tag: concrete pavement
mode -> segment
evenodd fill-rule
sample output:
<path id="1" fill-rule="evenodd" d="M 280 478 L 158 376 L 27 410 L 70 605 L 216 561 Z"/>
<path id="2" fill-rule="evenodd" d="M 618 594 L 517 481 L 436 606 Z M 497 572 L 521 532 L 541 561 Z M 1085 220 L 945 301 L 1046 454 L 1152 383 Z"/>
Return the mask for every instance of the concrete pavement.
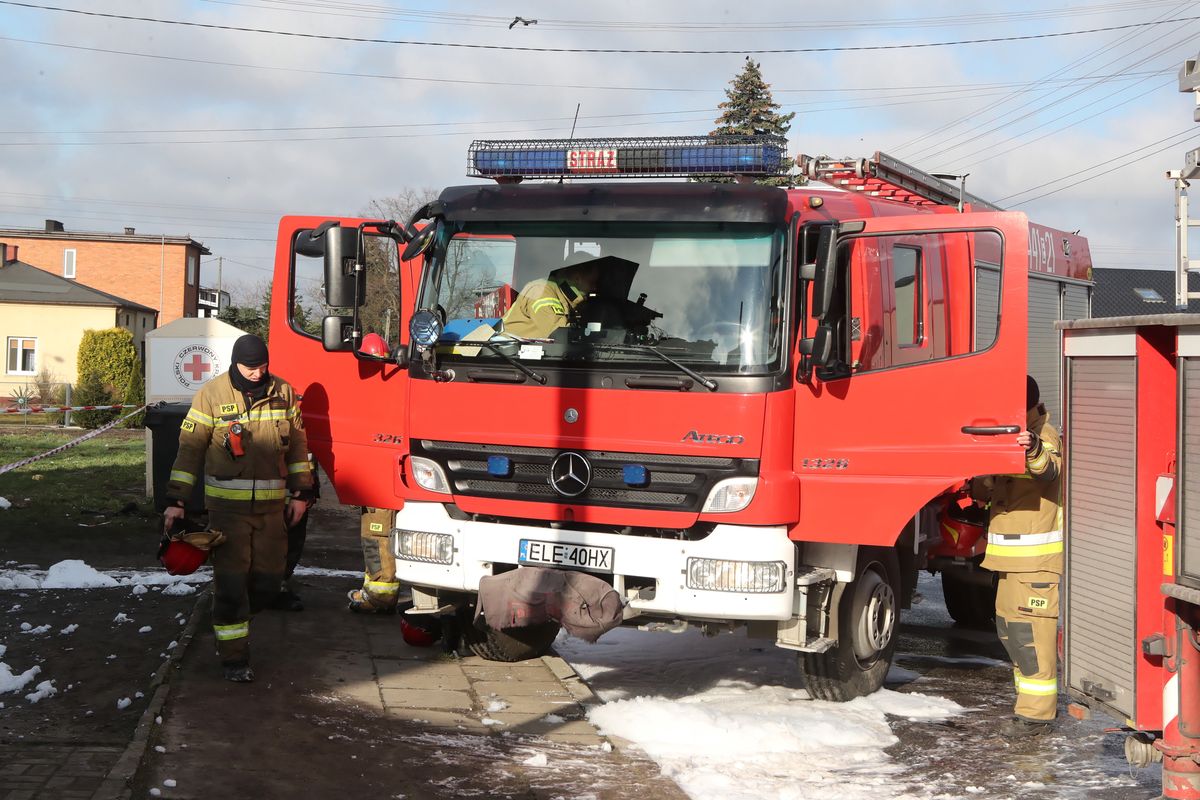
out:
<path id="1" fill-rule="evenodd" d="M 596 700 L 567 664 L 554 656 L 513 665 L 445 655 L 439 646 L 413 649 L 402 642 L 396 617 L 354 615 L 345 611 L 346 578 L 309 578 L 300 587 L 308 608 L 301 613 L 265 612 L 251 622 L 252 659 L 258 680 L 250 685 L 222 681 L 204 609 L 198 617 L 197 632 L 169 678 L 163 704 L 147 722 L 144 754 L 124 796 L 305 798 L 430 798 L 471 796 L 525 798 L 684 798 L 684 794 L 645 757 L 626 748 L 615 748 L 586 721 L 585 707 Z"/>

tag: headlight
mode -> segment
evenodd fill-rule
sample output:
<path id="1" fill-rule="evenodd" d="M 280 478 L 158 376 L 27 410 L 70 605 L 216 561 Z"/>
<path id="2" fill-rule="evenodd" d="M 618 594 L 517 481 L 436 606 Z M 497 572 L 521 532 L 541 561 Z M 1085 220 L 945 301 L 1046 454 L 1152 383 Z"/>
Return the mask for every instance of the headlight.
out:
<path id="1" fill-rule="evenodd" d="M 704 504 L 701 512 L 720 513 L 726 513 L 739 511 L 747 507 L 753 499 L 757 485 L 757 477 L 742 477 L 722 480 L 715 485 Z"/>
<path id="2" fill-rule="evenodd" d="M 450 487 L 441 466 L 432 460 L 413 455 L 410 459 L 410 470 L 417 485 L 429 491 L 446 494 L 450 494 Z"/>
<path id="3" fill-rule="evenodd" d="M 433 563 L 448 564 L 453 563 L 453 535 L 403 530 L 397 529 L 392 532 L 394 553 L 399 558 L 409 560 Z"/>
<path id="4" fill-rule="evenodd" d="M 688 558 L 687 563 L 687 586 L 692 589 L 746 593 L 781 593 L 785 587 L 786 564 L 782 561 L 762 562 L 696 558 Z"/>

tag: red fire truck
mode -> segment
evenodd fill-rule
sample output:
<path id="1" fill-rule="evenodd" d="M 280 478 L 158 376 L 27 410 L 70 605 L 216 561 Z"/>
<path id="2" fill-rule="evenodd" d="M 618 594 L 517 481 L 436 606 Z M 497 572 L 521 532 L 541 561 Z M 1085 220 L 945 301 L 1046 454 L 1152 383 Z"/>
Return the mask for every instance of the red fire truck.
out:
<path id="1" fill-rule="evenodd" d="M 1200 314 L 1170 314 L 1062 322 L 1068 376 L 1065 498 L 1066 568 L 1064 602 L 1064 681 L 1076 716 L 1099 710 L 1124 723 L 1126 756 L 1134 766 L 1163 762 L 1163 796 L 1177 800 L 1200 800 L 1200 520 L 1200 461 Z"/>
<path id="2" fill-rule="evenodd" d="M 797 159 L 810 183 L 785 189 L 752 182 L 792 170 L 783 140 L 768 137 L 476 142 L 469 153 L 470 174 L 495 182 L 448 188 L 406 225 L 376 220 L 287 217 L 280 227 L 272 315 L 272 365 L 300 389 L 312 449 L 343 502 L 397 510 L 392 537 L 400 580 L 413 588 L 414 613 L 471 613 L 482 581 L 519 570 L 569 570 L 593 575 L 618 595 L 624 624 L 747 631 L 795 651 L 813 696 L 843 701 L 878 689 L 892 659 L 898 614 L 910 601 L 948 493 L 970 477 L 1023 469 L 1024 376 L 1031 366 L 1033 328 L 1041 314 L 1058 353 L 1052 322 L 1074 303 L 1086 312 L 1090 257 L 1085 239 L 1031 223 L 880 153 L 869 159 Z M 557 622 L 498 629 L 477 618 L 462 633 L 486 657 L 513 660 L 545 652 L 558 630 Z M 367 331 L 381 334 L 393 349 L 387 357 L 364 354 L 356 345 Z M 942 566 L 969 569 L 972 555 L 950 548 Z M 1041 379 L 1057 402 L 1057 357 Z M 1049 312 L 1036 287 L 1047 278 L 1056 304 Z M 725 182 L 661 181 L 665 177 L 716 178 Z"/>

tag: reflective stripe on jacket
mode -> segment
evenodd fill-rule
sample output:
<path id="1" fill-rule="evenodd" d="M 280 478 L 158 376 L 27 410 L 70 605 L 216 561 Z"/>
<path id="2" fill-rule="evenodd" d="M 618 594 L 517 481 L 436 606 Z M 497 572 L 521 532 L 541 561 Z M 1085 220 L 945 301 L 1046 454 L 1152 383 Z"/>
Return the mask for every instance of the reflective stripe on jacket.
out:
<path id="1" fill-rule="evenodd" d="M 1027 429 L 1035 435 L 1034 448 L 1026 453 L 1026 468 L 1023 474 L 993 476 L 983 481 L 983 490 L 975 494 L 990 499 L 987 548 L 983 566 L 994 571 L 1062 573 L 1063 551 L 1061 496 L 1062 453 L 1058 432 L 1049 422 L 1049 415 L 1044 406 L 1040 405 L 1027 413 Z"/>
<path id="2" fill-rule="evenodd" d="M 247 407 L 245 396 L 233 386 L 227 372 L 209 381 L 196 395 L 180 429 L 178 454 L 170 475 L 167 494 L 171 499 L 188 499 L 196 482 L 203 482 L 207 508 L 214 509 L 267 511 L 282 507 L 288 492 L 312 488 L 313 481 L 301 415 L 292 386 L 272 375 L 266 396 Z M 235 458 L 225 443 L 234 422 L 242 425 L 241 439 L 244 455 Z"/>
<path id="3" fill-rule="evenodd" d="M 568 282 L 545 279 L 536 279 L 525 285 L 503 319 L 503 332 L 522 338 L 547 338 L 554 330 L 568 325 L 570 312 L 586 299 L 586 295 Z"/>

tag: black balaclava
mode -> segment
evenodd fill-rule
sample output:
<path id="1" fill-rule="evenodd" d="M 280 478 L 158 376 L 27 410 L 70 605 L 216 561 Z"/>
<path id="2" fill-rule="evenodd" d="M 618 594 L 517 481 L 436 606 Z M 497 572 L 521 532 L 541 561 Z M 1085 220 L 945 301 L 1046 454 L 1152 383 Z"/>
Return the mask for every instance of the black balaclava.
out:
<path id="1" fill-rule="evenodd" d="M 239 364 L 249 367 L 265 366 L 269 361 L 269 353 L 266 345 L 260 337 L 247 333 L 236 340 L 231 353 L 230 379 L 233 386 L 247 396 L 248 403 L 265 397 L 270 381 L 270 373 L 265 371 L 260 381 L 252 381 L 244 377 L 237 368 Z"/>
<path id="2" fill-rule="evenodd" d="M 1039 387 L 1035 379 L 1031 376 L 1027 376 L 1027 410 L 1032 409 L 1038 406 L 1040 402 L 1040 392 Z"/>

